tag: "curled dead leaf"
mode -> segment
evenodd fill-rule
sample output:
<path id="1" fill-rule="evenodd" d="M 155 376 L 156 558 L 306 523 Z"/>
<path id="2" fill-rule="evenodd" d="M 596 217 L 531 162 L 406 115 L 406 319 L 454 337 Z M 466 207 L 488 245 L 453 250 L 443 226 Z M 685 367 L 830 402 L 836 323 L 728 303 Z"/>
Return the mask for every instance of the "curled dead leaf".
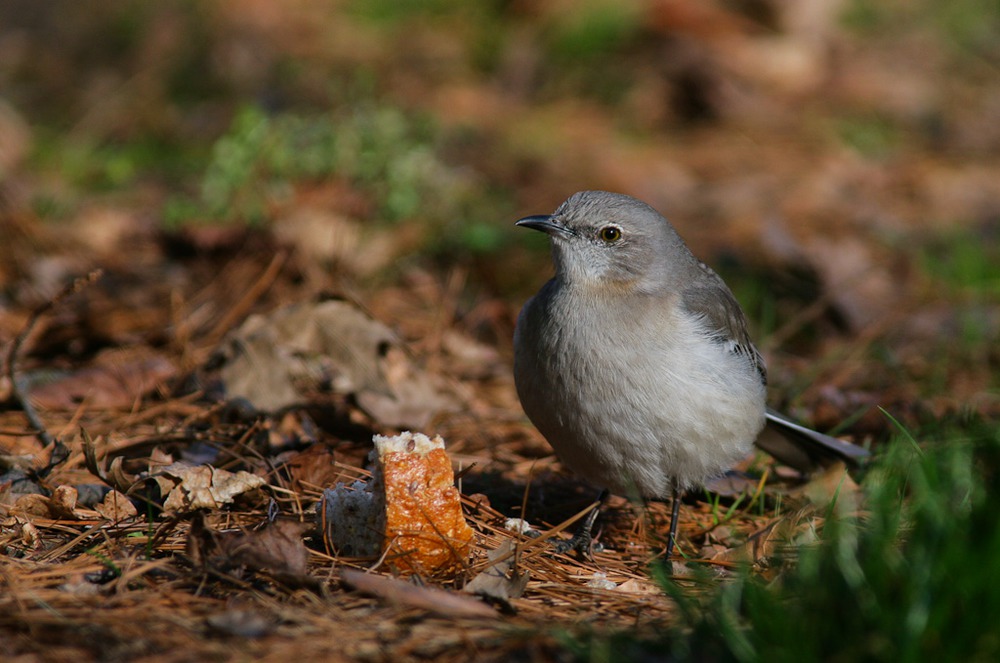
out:
<path id="1" fill-rule="evenodd" d="M 73 486 L 61 485 L 54 490 L 49 502 L 49 506 L 51 511 L 56 518 L 74 519 L 77 518 L 76 509 L 78 492 Z"/>
<path id="2" fill-rule="evenodd" d="M 479 596 L 491 602 L 497 603 L 508 613 L 514 612 L 513 606 L 509 603 L 511 599 L 519 598 L 523 595 L 531 574 L 526 570 L 519 572 L 515 567 L 515 543 L 508 538 L 497 548 L 487 553 L 491 564 L 477 575 L 464 587 L 463 591 Z"/>
<path id="3" fill-rule="evenodd" d="M 98 518 L 99 514 L 93 510 L 81 508 L 77 505 L 78 493 L 75 487 L 67 485 L 61 485 L 54 489 L 51 496 L 36 494 L 24 495 L 17 499 L 11 510 L 12 514 L 29 518 L 33 516 L 58 520 L 85 520 Z"/>
<path id="4" fill-rule="evenodd" d="M 136 508 L 126 496 L 116 490 L 111 490 L 105 496 L 102 502 L 94 506 L 95 511 L 100 514 L 103 518 L 116 522 L 136 516 L 137 512 Z"/>
<path id="5" fill-rule="evenodd" d="M 161 495 L 165 496 L 163 507 L 167 512 L 188 512 L 203 508 L 214 509 L 233 502 L 236 497 L 262 488 L 267 484 L 264 479 L 244 471 L 234 473 L 207 465 L 192 465 L 188 463 L 172 463 L 154 470 L 150 475 L 129 475 L 123 468 L 124 459 L 120 456 L 113 459 L 108 470 L 97 458 L 96 445 L 85 430 L 81 430 L 85 463 L 90 472 L 118 492 L 126 495 L 131 494 L 138 485 L 151 481 L 157 484 Z M 118 513 L 118 507 L 106 502 L 107 513 Z M 156 458 L 158 453 L 154 450 L 152 458 Z"/>
<path id="6" fill-rule="evenodd" d="M 27 517 L 29 518 L 33 516 L 50 517 L 49 498 L 40 494 L 25 494 L 17 499 L 11 509 L 11 514 L 20 517 Z"/>
<path id="7" fill-rule="evenodd" d="M 127 494 L 138 481 L 137 477 L 132 476 L 125 472 L 122 466 L 123 458 L 119 457 L 114 458 L 109 469 L 105 469 L 104 463 L 98 460 L 97 456 L 96 443 L 85 429 L 80 428 L 85 465 L 90 473 L 114 489 Z"/>
<path id="8" fill-rule="evenodd" d="M 41 545 L 40 534 L 37 528 L 25 514 L 21 513 L 15 515 L 11 515 L 0 522 L 3 534 L 3 545 L 15 544 L 26 550 L 35 550 Z"/>
<path id="9" fill-rule="evenodd" d="M 160 469 L 152 478 L 160 485 L 161 493 L 166 496 L 163 506 L 164 510 L 170 512 L 187 512 L 199 509 L 215 509 L 233 502 L 236 497 L 264 487 L 267 483 L 264 479 L 244 471 L 234 473 L 207 465 L 190 466 L 184 463 L 175 463 Z"/>
<path id="10" fill-rule="evenodd" d="M 192 522 L 186 545 L 187 554 L 196 565 L 222 572 L 244 569 L 255 571 L 266 571 L 283 581 L 300 586 L 317 586 L 317 581 L 306 574 L 309 553 L 302 539 L 309 526 L 300 522 L 284 520 L 275 521 L 256 531 L 215 531 L 206 526 L 203 516 L 199 513 Z"/>

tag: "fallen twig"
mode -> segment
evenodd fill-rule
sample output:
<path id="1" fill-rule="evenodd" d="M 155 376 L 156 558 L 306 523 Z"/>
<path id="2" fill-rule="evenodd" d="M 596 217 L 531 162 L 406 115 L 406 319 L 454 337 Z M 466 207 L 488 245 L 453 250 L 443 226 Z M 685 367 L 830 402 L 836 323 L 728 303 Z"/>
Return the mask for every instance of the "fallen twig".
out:
<path id="1" fill-rule="evenodd" d="M 341 572 L 341 579 L 347 585 L 357 590 L 386 600 L 393 603 L 419 608 L 454 617 L 488 618 L 497 616 L 496 611 L 479 600 L 462 595 L 431 587 L 422 587 L 397 579 L 345 568 Z"/>
<path id="2" fill-rule="evenodd" d="M 39 440 L 47 447 L 54 444 L 52 455 L 47 467 L 35 473 L 43 477 L 64 458 L 67 452 L 58 439 L 49 434 L 45 426 L 16 378 L 16 365 L 19 354 L 24 343 L 41 317 L 69 296 L 76 294 L 98 280 L 102 273 L 102 269 L 95 269 L 85 276 L 76 279 L 51 298 L 33 310 L 23 328 L 17 335 L 8 349 L 6 360 L 7 375 L 11 388 L 11 397 L 21 408 Z"/>

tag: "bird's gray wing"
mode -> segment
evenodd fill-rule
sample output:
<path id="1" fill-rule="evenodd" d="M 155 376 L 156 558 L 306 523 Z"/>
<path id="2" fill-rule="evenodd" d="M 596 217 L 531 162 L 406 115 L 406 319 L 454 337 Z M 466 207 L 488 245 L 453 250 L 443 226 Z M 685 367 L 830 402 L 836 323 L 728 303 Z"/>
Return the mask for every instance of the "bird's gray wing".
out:
<path id="1" fill-rule="evenodd" d="M 745 314 L 732 293 L 721 278 L 705 264 L 698 262 L 701 272 L 698 278 L 682 292 L 682 305 L 686 311 L 705 320 L 712 332 L 721 343 L 728 345 L 733 352 L 745 356 L 757 370 L 765 384 L 767 375 L 764 359 L 750 338 Z"/>
<path id="2" fill-rule="evenodd" d="M 807 474 L 838 461 L 856 464 L 871 454 L 865 449 L 800 425 L 769 408 L 766 413 L 767 426 L 754 443 L 781 462 Z M 745 314 L 728 287 L 718 275 L 703 263 L 699 263 L 700 274 L 682 294 L 682 304 L 689 313 L 703 318 L 714 332 L 720 342 L 729 345 L 732 351 L 747 357 L 755 367 L 766 385 L 766 366 L 762 356 L 750 338 Z"/>

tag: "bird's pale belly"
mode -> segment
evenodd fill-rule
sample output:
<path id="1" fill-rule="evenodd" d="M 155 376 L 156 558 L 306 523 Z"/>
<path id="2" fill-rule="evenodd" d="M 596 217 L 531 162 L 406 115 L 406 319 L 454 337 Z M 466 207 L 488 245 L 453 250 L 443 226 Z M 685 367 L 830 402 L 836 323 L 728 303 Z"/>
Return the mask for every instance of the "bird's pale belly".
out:
<path id="1" fill-rule="evenodd" d="M 551 364 L 548 370 L 517 378 L 538 380 L 540 375 L 559 376 L 559 380 L 543 379 L 529 390 L 540 397 L 522 400 L 526 412 L 566 465 L 594 483 L 620 494 L 660 497 L 669 495 L 673 488 L 689 489 L 723 472 L 745 456 L 764 423 L 764 385 L 741 363 L 744 359 L 704 336 L 696 333 L 681 336 L 692 340 L 684 345 L 662 341 L 656 344 L 657 352 L 641 357 L 633 353 L 609 351 L 605 353 L 579 353 L 569 337 L 560 334 L 561 343 L 546 348 L 534 356 Z"/>

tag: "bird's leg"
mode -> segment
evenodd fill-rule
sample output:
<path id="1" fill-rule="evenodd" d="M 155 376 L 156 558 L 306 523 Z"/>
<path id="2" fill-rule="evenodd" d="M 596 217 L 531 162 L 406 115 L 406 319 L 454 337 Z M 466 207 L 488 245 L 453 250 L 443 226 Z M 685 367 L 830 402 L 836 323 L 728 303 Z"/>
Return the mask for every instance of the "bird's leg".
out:
<path id="1" fill-rule="evenodd" d="M 554 544 L 555 551 L 561 554 L 575 550 L 578 557 L 588 559 L 592 557 L 593 535 L 593 527 L 609 494 L 608 489 L 603 489 L 600 494 L 597 501 L 598 502 L 584 520 L 571 539 L 559 541 Z"/>
<path id="2" fill-rule="evenodd" d="M 669 560 L 673 553 L 676 546 L 676 538 L 679 516 L 679 509 L 681 498 L 681 492 L 675 484 L 672 490 L 672 499 L 671 514 L 668 540 L 666 550 L 665 559 Z"/>

